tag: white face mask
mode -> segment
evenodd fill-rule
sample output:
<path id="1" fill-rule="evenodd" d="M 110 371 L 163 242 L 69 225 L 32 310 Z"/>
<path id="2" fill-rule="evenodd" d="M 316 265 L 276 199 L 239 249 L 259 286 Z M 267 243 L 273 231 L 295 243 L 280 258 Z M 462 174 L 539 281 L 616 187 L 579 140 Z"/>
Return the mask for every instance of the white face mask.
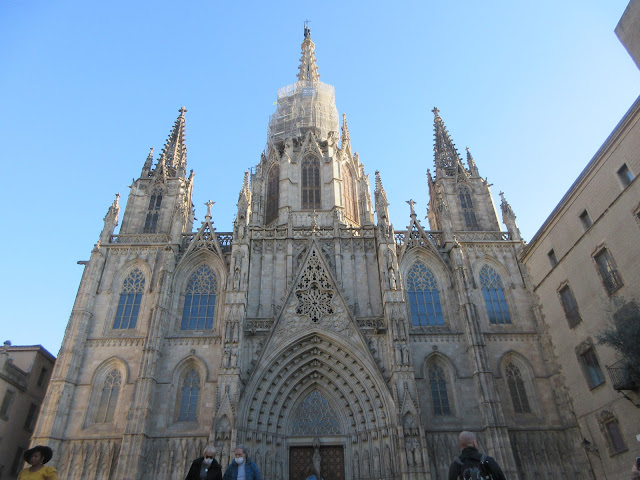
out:
<path id="1" fill-rule="evenodd" d="M 239 465 L 243 463 L 244 459 L 244 457 L 237 457 L 239 458 L 235 458 L 236 463 Z"/>
<path id="2" fill-rule="evenodd" d="M 205 458 L 203 461 L 203 464 L 207 466 L 212 464 L 213 459 L 209 458 Z"/>

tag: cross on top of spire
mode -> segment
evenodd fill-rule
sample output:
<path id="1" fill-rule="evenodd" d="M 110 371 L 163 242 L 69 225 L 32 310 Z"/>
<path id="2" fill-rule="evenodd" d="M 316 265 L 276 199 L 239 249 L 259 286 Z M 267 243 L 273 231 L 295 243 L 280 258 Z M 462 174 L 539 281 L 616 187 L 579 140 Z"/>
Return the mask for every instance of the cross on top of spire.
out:
<path id="1" fill-rule="evenodd" d="M 182 106 L 179 111 L 181 115 L 180 116 L 184 117 L 184 114 L 188 111 L 185 106 Z"/>

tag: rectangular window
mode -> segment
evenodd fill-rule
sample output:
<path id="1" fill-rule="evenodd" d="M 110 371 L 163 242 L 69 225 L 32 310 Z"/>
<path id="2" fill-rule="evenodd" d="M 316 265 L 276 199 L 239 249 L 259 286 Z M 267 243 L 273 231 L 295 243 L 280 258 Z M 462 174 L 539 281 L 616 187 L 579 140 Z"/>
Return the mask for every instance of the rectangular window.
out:
<path id="1" fill-rule="evenodd" d="M 15 397 L 15 391 L 7 390 L 3 399 L 2 403 L 0 407 L 0 418 L 4 419 L 8 419 L 8 414 L 12 405 L 13 401 Z"/>
<path id="2" fill-rule="evenodd" d="M 603 247 L 594 257 L 600 275 L 602 279 L 603 283 L 609 294 L 613 293 L 623 286 L 623 282 L 618 272 L 614 261 L 611 255 L 607 249 Z"/>
<path id="3" fill-rule="evenodd" d="M 573 294 L 569 286 L 565 285 L 559 292 L 560 297 L 563 308 L 570 327 L 573 327 L 579 323 L 581 319 L 577 303 Z"/>
<path id="4" fill-rule="evenodd" d="M 591 389 L 605 382 L 605 378 L 598 361 L 597 357 L 593 348 L 589 348 L 588 350 L 580 354 L 580 359 L 588 384 Z"/>
<path id="5" fill-rule="evenodd" d="M 586 232 L 592 225 L 592 221 L 587 210 L 584 210 L 580 215 L 579 217 Z"/>
<path id="6" fill-rule="evenodd" d="M 623 164 L 621 168 L 617 171 L 617 174 L 623 186 L 623 188 L 625 188 L 629 185 L 630 185 L 633 180 L 633 176 L 628 168 L 626 164 Z"/>
<path id="7" fill-rule="evenodd" d="M 37 383 L 38 386 L 42 386 L 44 382 L 46 375 L 48 371 L 47 369 L 43 367 L 40 372 Z"/>
<path id="8" fill-rule="evenodd" d="M 613 453 L 618 453 L 623 451 L 627 449 L 625 444 L 624 439 L 621 433 L 617 419 L 613 418 L 604 423 L 604 427 L 605 427 L 608 438 L 609 444 Z"/>
<path id="9" fill-rule="evenodd" d="M 558 262 L 556 255 L 553 249 L 548 252 L 548 256 L 551 266 L 554 267 Z"/>
<path id="10" fill-rule="evenodd" d="M 39 408 L 38 405 L 31 403 L 23 428 L 29 432 L 33 431 L 37 417 L 38 412 Z"/>

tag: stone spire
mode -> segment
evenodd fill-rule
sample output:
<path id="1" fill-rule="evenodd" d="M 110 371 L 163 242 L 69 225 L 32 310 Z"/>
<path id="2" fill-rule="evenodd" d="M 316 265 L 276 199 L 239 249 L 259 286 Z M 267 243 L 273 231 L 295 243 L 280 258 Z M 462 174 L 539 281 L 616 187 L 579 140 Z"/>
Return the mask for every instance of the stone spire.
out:
<path id="1" fill-rule="evenodd" d="M 179 111 L 180 113 L 165 144 L 160 158 L 158 163 L 163 164 L 170 174 L 170 176 L 184 176 L 186 170 L 187 158 L 187 151 L 185 137 L 185 113 L 188 110 L 183 106 Z"/>
<path id="2" fill-rule="evenodd" d="M 143 166 L 143 168 L 141 174 L 141 178 L 146 178 L 150 176 L 153 160 L 154 149 L 152 146 Z"/>
<path id="3" fill-rule="evenodd" d="M 377 215 L 378 221 L 378 225 L 386 227 L 389 223 L 389 216 L 388 207 L 389 203 L 387 199 L 386 193 L 383 187 L 379 171 L 375 171 L 375 188 L 374 192 L 375 202 L 375 207 Z"/>
<path id="4" fill-rule="evenodd" d="M 351 154 L 350 134 L 347 122 L 346 114 L 343 114 L 342 137 L 341 147 L 342 151 Z"/>
<path id="5" fill-rule="evenodd" d="M 502 219 L 507 228 L 507 230 L 510 234 L 512 240 L 520 241 L 522 240 L 520 232 L 516 222 L 516 217 L 511 207 L 507 201 L 504 196 L 504 192 L 501 191 L 499 194 L 501 198 L 501 203 Z"/>
<path id="6" fill-rule="evenodd" d="M 437 108 L 434 107 L 432 111 L 434 114 L 434 155 L 436 170 L 436 178 L 447 176 L 455 176 L 459 173 L 466 173 L 454 144 L 451 139 Z"/>
<path id="7" fill-rule="evenodd" d="M 317 82 L 320 76 L 318 72 L 315 55 L 315 46 L 311 38 L 310 28 L 308 26 L 308 22 L 305 22 L 304 31 L 304 40 L 301 46 L 302 52 L 299 69 L 298 80 L 302 82 Z"/>
<path id="8" fill-rule="evenodd" d="M 477 167 L 472 156 L 468 147 L 466 147 L 467 160 L 468 170 L 471 176 L 479 177 L 479 172 Z"/>

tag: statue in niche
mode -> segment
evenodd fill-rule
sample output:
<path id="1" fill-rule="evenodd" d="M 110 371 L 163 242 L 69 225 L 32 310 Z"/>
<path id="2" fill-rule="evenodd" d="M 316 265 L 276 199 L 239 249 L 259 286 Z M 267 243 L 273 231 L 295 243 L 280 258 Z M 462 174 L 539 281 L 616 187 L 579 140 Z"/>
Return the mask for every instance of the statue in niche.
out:
<path id="1" fill-rule="evenodd" d="M 230 362 L 229 362 L 231 367 L 236 367 L 237 365 L 238 347 L 235 347 L 235 346 L 231 348 L 230 358 Z"/>
<path id="2" fill-rule="evenodd" d="M 321 479 L 321 461 L 320 446 L 319 439 L 316 437 L 313 442 L 314 451 L 312 459 L 314 472 L 317 478 L 317 479 Z"/>
<path id="3" fill-rule="evenodd" d="M 390 269 L 389 270 L 389 285 L 391 290 L 396 290 L 397 288 L 397 283 L 395 274 L 393 268 L 392 268 Z"/>
<path id="4" fill-rule="evenodd" d="M 238 291 L 240 288 L 240 279 L 241 281 L 240 268 L 236 266 L 234 273 L 233 281 L 234 283 L 234 291 Z"/>

